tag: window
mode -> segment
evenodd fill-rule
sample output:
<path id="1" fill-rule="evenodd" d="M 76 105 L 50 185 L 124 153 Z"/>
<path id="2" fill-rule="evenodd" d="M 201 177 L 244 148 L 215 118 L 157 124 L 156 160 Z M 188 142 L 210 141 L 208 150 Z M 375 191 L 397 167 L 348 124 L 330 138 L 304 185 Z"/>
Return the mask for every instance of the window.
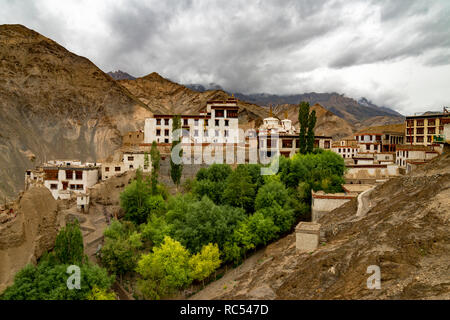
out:
<path id="1" fill-rule="evenodd" d="M 161 131 L 162 130 L 158 129 L 156 131 L 156 136 L 160 136 L 161 135 Z"/>
<path id="2" fill-rule="evenodd" d="M 75 184 L 71 184 L 70 187 L 71 190 L 75 190 L 76 189 L 76 185 Z"/>
<path id="3" fill-rule="evenodd" d="M 128 161 L 134 161 L 134 157 L 132 156 L 128 156 Z"/>
<path id="4" fill-rule="evenodd" d="M 225 126 L 229 126 L 229 120 L 225 120 Z"/>
<path id="5" fill-rule="evenodd" d="M 164 143 L 169 143 L 169 139 L 165 138 L 167 139 L 164 139 Z"/>
<path id="6" fill-rule="evenodd" d="M 27 171 L 27 175 L 30 176 L 31 172 L 29 171 Z"/>
<path id="7" fill-rule="evenodd" d="M 81 184 L 77 184 L 76 187 L 77 190 L 83 190 L 83 185 Z"/>
<path id="8" fill-rule="evenodd" d="M 115 167 L 115 172 L 120 172 L 121 171 L 121 167 Z"/>
<path id="9" fill-rule="evenodd" d="M 292 148 L 293 142 L 292 144 L 293 140 L 282 140 L 282 148 Z"/>
<path id="10" fill-rule="evenodd" d="M 422 136 L 420 137 L 416 137 L 416 142 L 421 143 L 425 142 L 424 141 L 424 137 Z"/>
<path id="11" fill-rule="evenodd" d="M 66 179 L 69 179 L 67 180 L 73 179 L 73 171 L 71 170 L 67 170 L 65 171 Z"/>
<path id="12" fill-rule="evenodd" d="M 133 165 L 129 165 L 129 169 L 133 169 L 135 167 Z"/>
<path id="13" fill-rule="evenodd" d="M 188 125 L 188 119 L 183 119 L 183 123 L 185 127 L 186 126 Z"/>
<path id="14" fill-rule="evenodd" d="M 223 118 L 224 116 L 224 110 L 215 110 L 215 117 L 219 118 Z"/>
<path id="15" fill-rule="evenodd" d="M 433 142 L 432 141 L 432 137 L 430 136 L 428 136 L 427 141 L 429 143 Z"/>
<path id="16" fill-rule="evenodd" d="M 215 125 L 216 127 L 219 126 L 219 120 L 215 120 Z"/>
<path id="17" fill-rule="evenodd" d="M 435 119 L 432 119 L 428 120 L 428 126 L 435 126 L 436 122 Z"/>
<path id="18" fill-rule="evenodd" d="M 75 171 L 76 179 L 77 180 L 82 180 L 83 172 L 84 171 Z"/>
<path id="19" fill-rule="evenodd" d="M 424 134 L 424 128 L 418 128 L 416 131 L 416 133 L 420 135 Z"/>
<path id="20" fill-rule="evenodd" d="M 205 119 L 204 122 L 205 122 L 205 126 L 208 126 L 208 119 Z"/>
<path id="21" fill-rule="evenodd" d="M 50 187 L 50 189 L 55 190 L 56 190 L 58 185 L 56 184 L 51 184 Z"/>
<path id="22" fill-rule="evenodd" d="M 165 136 L 169 136 L 169 130 L 167 129 L 165 129 Z"/>
<path id="23" fill-rule="evenodd" d="M 224 137 L 228 137 L 228 130 L 224 130 Z"/>
<path id="24" fill-rule="evenodd" d="M 110 170 L 110 168 L 109 167 L 105 167 L 105 172 L 109 172 Z"/>
<path id="25" fill-rule="evenodd" d="M 197 126 L 199 125 L 199 120 L 197 119 L 194 120 L 194 125 Z"/>
<path id="26" fill-rule="evenodd" d="M 198 137 L 199 133 L 199 131 L 198 130 L 194 130 L 194 136 L 197 137 Z"/>
<path id="27" fill-rule="evenodd" d="M 156 123 L 157 125 L 161 125 L 161 119 L 156 119 Z"/>
<path id="28" fill-rule="evenodd" d="M 436 132 L 435 128 L 428 128 L 428 134 L 435 134 Z"/>
<path id="29" fill-rule="evenodd" d="M 424 120 L 417 120 L 417 126 L 424 126 Z"/>
<path id="30" fill-rule="evenodd" d="M 208 137 L 208 130 L 204 130 L 204 136 L 207 137 Z"/>
<path id="31" fill-rule="evenodd" d="M 165 119 L 165 121 L 164 119 L 165 125 L 169 125 L 169 119 Z"/>
<path id="32" fill-rule="evenodd" d="M 215 130 L 215 136 L 218 137 L 219 135 L 219 130 Z"/>

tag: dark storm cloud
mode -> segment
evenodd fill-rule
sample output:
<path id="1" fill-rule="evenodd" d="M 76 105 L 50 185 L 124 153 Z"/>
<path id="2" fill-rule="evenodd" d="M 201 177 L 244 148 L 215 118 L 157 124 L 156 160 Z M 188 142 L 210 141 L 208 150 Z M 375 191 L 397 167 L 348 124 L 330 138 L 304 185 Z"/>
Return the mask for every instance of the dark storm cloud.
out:
<path id="1" fill-rule="evenodd" d="M 410 68 L 448 66 L 450 42 L 450 0 L 291 0 L 219 1 L 181 0 L 151 1 L 132 0 L 72 1 L 43 0 L 39 1 L 0 0 L 0 23 L 21 23 L 55 40 L 76 53 L 87 57 L 105 71 L 121 69 L 135 76 L 143 76 L 155 71 L 165 77 L 181 83 L 218 83 L 228 90 L 244 92 L 295 93 L 307 91 L 334 91 L 365 95 L 378 104 L 397 103 L 409 106 L 407 95 L 392 78 L 399 78 L 399 73 L 409 69 L 403 63 L 408 60 Z M 386 74 L 370 75 L 386 64 L 390 64 Z M 448 81 L 441 72 L 437 77 L 442 81 Z M 375 68 L 368 72 L 367 65 Z"/>
<path id="2" fill-rule="evenodd" d="M 419 56 L 433 49 L 441 49 L 450 48 L 450 6 L 447 6 L 431 18 L 426 20 L 426 16 L 430 13 L 430 7 L 425 5 L 425 1 L 411 1 L 374 1 L 375 3 L 384 4 L 381 8 L 381 15 L 382 21 L 386 21 L 386 31 L 381 38 L 375 37 L 368 37 L 356 39 L 348 44 L 347 50 L 343 50 L 330 62 L 329 67 L 334 68 L 342 68 L 362 64 L 369 64 L 379 62 L 384 62 L 392 60 Z"/>

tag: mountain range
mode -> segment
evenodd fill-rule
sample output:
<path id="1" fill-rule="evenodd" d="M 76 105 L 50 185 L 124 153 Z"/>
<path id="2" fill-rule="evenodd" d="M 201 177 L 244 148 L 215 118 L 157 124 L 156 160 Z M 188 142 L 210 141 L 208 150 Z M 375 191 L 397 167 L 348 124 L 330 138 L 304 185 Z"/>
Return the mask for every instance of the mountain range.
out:
<path id="1" fill-rule="evenodd" d="M 231 95 L 213 83 L 205 90 L 196 90 L 169 80 L 154 72 L 140 78 L 136 78 L 120 70 L 106 74 L 86 58 L 72 53 L 54 41 L 21 25 L 0 25 L 0 142 L 0 165 L 2 169 L 0 173 L 0 196 L 13 197 L 24 187 L 24 171 L 51 159 L 78 159 L 82 161 L 103 161 L 121 146 L 121 138 L 127 132 L 143 128 L 144 119 L 155 114 L 196 114 L 203 108 L 208 100 L 227 99 Z M 367 100 L 356 101 L 338 94 L 310 94 L 290 96 L 236 94 L 240 108 L 239 123 L 242 128 L 258 127 L 269 114 L 267 104 L 275 104 L 273 114 L 281 119 L 287 110 L 288 117 L 297 122 L 297 104 L 302 100 L 322 104 L 314 107 L 318 115 L 316 133 L 340 137 L 351 134 L 360 127 L 372 122 L 378 125 L 403 121 L 403 117 L 394 111 L 373 105 Z"/>

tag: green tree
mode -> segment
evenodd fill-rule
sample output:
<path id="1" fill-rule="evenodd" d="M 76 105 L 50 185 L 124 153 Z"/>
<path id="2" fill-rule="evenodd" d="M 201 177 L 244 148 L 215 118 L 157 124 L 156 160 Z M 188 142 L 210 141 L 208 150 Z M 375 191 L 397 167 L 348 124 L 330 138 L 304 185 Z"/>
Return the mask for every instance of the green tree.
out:
<path id="1" fill-rule="evenodd" d="M 300 103 L 299 108 L 299 115 L 298 117 L 300 129 L 299 134 L 299 150 L 301 154 L 306 154 L 307 152 L 307 137 L 309 113 L 310 107 L 308 102 L 304 101 Z"/>
<path id="2" fill-rule="evenodd" d="M 246 166 L 239 165 L 228 177 L 225 183 L 225 187 L 222 198 L 224 203 L 234 207 L 239 207 L 244 209 L 249 213 L 253 212 L 254 201 L 255 197 L 255 187 L 252 183 L 252 177 L 249 172 Z"/>
<path id="3" fill-rule="evenodd" d="M 309 114 L 308 123 L 307 142 L 307 148 L 306 152 L 308 153 L 312 153 L 314 149 L 315 135 L 314 129 L 317 121 L 315 109 Z"/>
<path id="4" fill-rule="evenodd" d="M 83 237 L 80 229 L 78 220 L 73 221 L 72 223 L 68 222 L 66 226 L 61 229 L 56 238 L 54 252 L 56 257 L 61 264 L 80 264 L 83 262 L 84 254 L 84 250 Z"/>
<path id="5" fill-rule="evenodd" d="M 150 164 L 150 162 L 148 152 L 145 152 L 144 155 L 144 170 L 147 170 Z"/>
<path id="6" fill-rule="evenodd" d="M 219 206 L 214 204 L 209 198 L 205 196 L 199 201 L 192 201 L 192 200 L 185 202 L 181 197 L 177 202 L 180 204 L 176 206 L 169 204 L 170 208 L 166 215 L 166 222 L 171 225 L 170 230 L 170 236 L 179 241 L 188 249 L 192 252 L 197 252 L 201 250 L 202 246 L 212 243 L 217 243 L 221 249 L 239 222 L 245 219 L 246 215 L 244 209 L 225 206 Z"/>
<path id="7" fill-rule="evenodd" d="M 158 190 L 157 188 L 158 182 L 158 178 L 160 167 L 160 153 L 157 147 L 157 145 L 156 141 L 153 141 L 150 153 L 151 157 L 152 164 L 151 181 L 151 193 L 154 195 L 158 194 Z"/>
<path id="8" fill-rule="evenodd" d="M 154 247 L 152 253 L 142 255 L 138 263 L 136 271 L 142 278 L 138 283 L 139 290 L 148 298 L 155 299 L 159 299 L 164 296 L 173 292 L 177 289 L 185 286 L 191 283 L 189 263 L 190 255 L 188 251 L 178 242 L 167 236 L 166 236 L 160 247 Z"/>
<path id="9" fill-rule="evenodd" d="M 204 286 L 204 280 L 208 277 L 219 267 L 221 263 L 220 256 L 220 252 L 217 244 L 208 243 L 210 244 L 202 247 L 201 251 L 191 257 L 189 261 L 189 265 L 191 270 L 191 275 L 190 275 L 192 279 L 202 281 Z"/>
<path id="10" fill-rule="evenodd" d="M 128 185 L 120 195 L 120 206 L 124 209 L 125 213 L 125 219 L 132 221 L 137 224 L 141 224 L 146 222 L 149 212 L 147 205 L 147 200 L 151 193 L 147 185 L 142 178 L 142 172 L 139 168 L 136 172 L 136 179 L 132 183 Z"/>
<path id="11" fill-rule="evenodd" d="M 131 226 L 126 222 L 122 223 L 117 220 L 114 220 L 104 233 L 105 237 L 105 243 L 101 250 L 101 259 L 104 266 L 112 273 L 120 275 L 121 278 L 126 273 L 134 270 L 136 266 L 138 257 L 139 249 L 142 247 L 141 234 L 137 233 L 132 225 Z"/>
<path id="12" fill-rule="evenodd" d="M 181 116 L 177 115 L 173 117 L 172 126 L 172 130 L 173 134 L 171 151 L 173 151 L 177 146 L 177 145 L 181 143 L 181 134 L 175 134 L 179 128 L 180 130 L 181 128 Z M 172 180 L 177 187 L 177 189 L 181 181 L 182 172 L 183 168 L 183 164 L 182 163 L 178 164 L 174 163 L 172 158 L 171 156 L 170 164 L 171 170 L 170 168 L 170 173 Z M 178 154 L 180 158 L 181 159 L 183 155 L 183 151 L 181 148 Z"/>
<path id="13" fill-rule="evenodd" d="M 109 276 L 106 270 L 95 265 L 87 264 L 80 265 L 80 273 L 81 277 L 80 286 L 80 290 L 70 290 L 67 286 L 67 280 L 69 276 L 67 273 L 68 264 L 56 264 L 49 259 L 44 259 L 36 267 L 29 264 L 16 274 L 13 285 L 6 289 L 1 298 L 3 300 L 85 300 L 92 293 L 92 289 L 96 287 L 102 290 L 109 290 L 114 282 L 114 276 Z"/>
<path id="14" fill-rule="evenodd" d="M 213 164 L 207 168 L 203 168 L 198 171 L 196 176 L 196 180 L 193 184 L 193 192 L 197 197 L 199 199 L 206 195 L 217 205 L 223 204 L 223 195 L 225 188 L 224 180 L 225 182 L 229 175 L 233 172 L 231 168 L 228 164 Z"/>

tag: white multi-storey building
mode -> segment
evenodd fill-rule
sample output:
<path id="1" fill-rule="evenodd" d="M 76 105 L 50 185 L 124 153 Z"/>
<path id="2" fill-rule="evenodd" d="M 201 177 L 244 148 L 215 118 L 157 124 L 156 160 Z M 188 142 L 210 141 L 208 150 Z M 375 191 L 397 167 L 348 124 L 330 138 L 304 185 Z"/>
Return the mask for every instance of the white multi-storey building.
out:
<path id="1" fill-rule="evenodd" d="M 25 181 L 27 190 L 31 184 L 42 184 L 49 189 L 55 199 L 66 199 L 70 198 L 72 193 L 79 194 L 81 193 L 86 194 L 89 188 L 96 184 L 98 181 L 100 173 L 100 163 L 88 163 L 82 164 L 81 161 L 71 160 L 53 160 L 42 165 L 38 170 L 33 171 L 27 171 Z M 31 179 L 27 177 L 37 173 L 41 172 L 38 179 Z"/>
<path id="2" fill-rule="evenodd" d="M 182 143 L 192 144 L 213 143 L 239 143 L 238 109 L 237 100 L 231 97 L 230 99 L 223 101 L 216 100 L 212 101 L 208 101 L 206 106 L 199 115 L 181 115 L 181 125 L 183 132 Z M 154 115 L 154 117 L 145 119 L 144 135 L 145 143 L 149 144 L 155 141 L 160 144 L 168 144 L 172 143 L 172 124 L 174 115 Z"/>

